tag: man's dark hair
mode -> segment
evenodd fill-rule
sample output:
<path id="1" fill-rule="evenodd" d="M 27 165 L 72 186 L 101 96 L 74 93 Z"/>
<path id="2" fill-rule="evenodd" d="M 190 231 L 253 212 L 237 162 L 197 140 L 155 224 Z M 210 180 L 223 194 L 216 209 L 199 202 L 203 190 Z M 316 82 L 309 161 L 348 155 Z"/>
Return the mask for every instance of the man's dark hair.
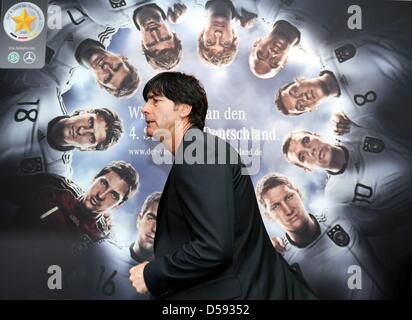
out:
<path id="1" fill-rule="evenodd" d="M 122 121 L 115 112 L 107 108 L 102 108 L 98 109 L 94 109 L 97 116 L 101 116 L 105 121 L 107 127 L 106 138 L 105 140 L 96 146 L 96 150 L 106 150 L 110 147 L 117 143 L 120 137 L 123 132 L 123 128 Z"/>
<path id="2" fill-rule="evenodd" d="M 123 127 L 122 120 L 118 117 L 117 113 L 107 108 L 101 108 L 97 109 L 93 109 L 88 112 L 94 112 L 98 116 L 102 117 L 106 124 L 107 130 L 106 135 L 106 139 L 100 143 L 96 145 L 95 150 L 101 151 L 106 150 L 110 147 L 117 143 L 123 132 Z M 75 116 L 80 114 L 84 110 L 76 110 L 71 116 Z"/>
<path id="3" fill-rule="evenodd" d="M 116 97 L 122 98 L 124 97 L 126 98 L 131 96 L 135 93 L 139 86 L 140 82 L 140 78 L 137 71 L 135 67 L 128 62 L 128 61 L 123 59 L 123 61 L 126 66 L 129 70 L 128 74 L 127 75 L 123 80 L 120 85 L 120 88 L 114 90 L 107 87 L 103 84 L 101 84 L 102 87 L 111 94 Z"/>
<path id="4" fill-rule="evenodd" d="M 291 43 L 296 39 L 297 39 L 296 43 L 293 45 L 296 46 L 300 43 L 301 35 L 300 31 L 293 25 L 290 23 L 284 20 L 279 20 L 274 23 L 273 27 L 272 32 L 276 32 L 280 33 L 288 39 L 289 43 Z"/>
<path id="5" fill-rule="evenodd" d="M 201 83 L 193 76 L 178 72 L 164 72 L 158 74 L 147 82 L 143 90 L 143 97 L 146 102 L 148 99 L 148 95 L 150 92 L 156 95 L 164 96 L 170 100 L 177 104 L 186 104 L 192 106 L 192 109 L 189 115 L 189 119 L 190 123 L 203 130 L 205 124 L 205 120 L 208 107 L 208 102 L 206 93 Z"/>
<path id="6" fill-rule="evenodd" d="M 140 211 L 140 215 L 143 217 L 146 212 L 149 208 L 151 206 L 160 202 L 160 200 L 162 193 L 160 192 L 155 192 L 151 194 L 145 199 Z"/>
<path id="7" fill-rule="evenodd" d="M 145 49 L 142 42 L 142 49 L 148 63 L 155 69 L 165 70 L 169 70 L 177 66 L 181 60 L 182 56 L 182 47 L 180 39 L 177 37 L 176 33 L 173 33 L 174 47 L 161 50 L 155 53 L 148 49 Z"/>
<path id="8" fill-rule="evenodd" d="M 233 40 L 230 47 L 224 48 L 223 52 L 214 54 L 208 47 L 204 45 L 203 37 L 204 35 L 204 30 L 199 34 L 198 43 L 198 54 L 202 61 L 206 63 L 207 65 L 214 66 L 218 67 L 230 64 L 234 59 L 238 50 L 238 39 L 235 33 L 235 29 L 232 29 L 233 36 Z"/>
<path id="9" fill-rule="evenodd" d="M 233 18 L 234 17 L 237 15 L 236 10 L 234 6 L 232 1 L 230 0 L 208 0 L 205 5 L 205 9 L 207 9 L 214 3 L 218 2 L 223 3 L 231 10 Z"/>
<path id="10" fill-rule="evenodd" d="M 314 133 L 306 130 L 302 130 L 300 131 L 290 132 L 285 138 L 282 144 L 282 151 L 284 156 L 287 161 L 299 167 L 304 168 L 306 168 L 304 166 L 299 163 L 293 162 L 289 159 L 288 154 L 289 149 L 291 141 L 295 133 L 303 133 L 311 135 Z"/>
<path id="11" fill-rule="evenodd" d="M 114 161 L 102 169 L 95 177 L 95 179 L 108 173 L 112 171 L 115 173 L 123 180 L 128 184 L 129 188 L 122 200 L 121 203 L 125 202 L 128 198 L 134 194 L 138 187 L 139 181 L 139 176 L 137 172 L 130 164 L 123 161 Z"/>
<path id="12" fill-rule="evenodd" d="M 296 116 L 301 114 L 304 113 L 303 111 L 298 113 L 289 113 L 289 111 L 286 107 L 281 96 L 282 92 L 295 83 L 297 81 L 293 81 L 280 88 L 277 93 L 275 99 L 275 103 L 279 111 L 280 111 L 285 115 L 292 115 Z"/>
<path id="13" fill-rule="evenodd" d="M 256 195 L 260 204 L 264 207 L 266 207 L 263 197 L 266 193 L 267 192 L 272 189 L 282 185 L 286 185 L 292 189 L 298 192 L 302 199 L 302 195 L 299 189 L 295 187 L 291 181 L 285 176 L 281 174 L 274 172 L 276 173 L 271 173 L 266 175 L 259 180 L 256 187 Z"/>

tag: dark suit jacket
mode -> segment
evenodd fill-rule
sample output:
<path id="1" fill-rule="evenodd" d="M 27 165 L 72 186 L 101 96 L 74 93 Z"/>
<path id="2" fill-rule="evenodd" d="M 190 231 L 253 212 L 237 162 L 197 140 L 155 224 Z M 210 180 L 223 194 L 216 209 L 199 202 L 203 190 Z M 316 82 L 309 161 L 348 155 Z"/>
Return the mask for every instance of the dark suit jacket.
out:
<path id="1" fill-rule="evenodd" d="M 144 269 L 144 279 L 151 294 L 156 298 L 185 299 L 306 299 L 314 297 L 306 286 L 275 251 L 263 224 L 256 199 L 252 182 L 249 175 L 242 175 L 242 166 L 238 153 L 222 140 L 193 127 L 185 134 L 184 139 L 177 152 L 159 204 L 156 235 L 154 247 L 155 257 Z M 202 162 L 212 163 L 219 161 L 227 164 L 202 164 Z M 207 150 L 205 142 L 209 142 Z"/>

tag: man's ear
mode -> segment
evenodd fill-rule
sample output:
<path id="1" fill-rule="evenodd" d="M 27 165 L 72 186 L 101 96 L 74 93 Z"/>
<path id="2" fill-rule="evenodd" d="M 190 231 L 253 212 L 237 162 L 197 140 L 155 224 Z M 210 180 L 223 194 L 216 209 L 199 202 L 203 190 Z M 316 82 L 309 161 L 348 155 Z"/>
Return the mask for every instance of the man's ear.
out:
<path id="1" fill-rule="evenodd" d="M 141 221 L 142 221 L 143 215 L 142 213 L 139 213 L 136 221 L 136 225 L 137 229 L 139 229 Z"/>
<path id="2" fill-rule="evenodd" d="M 139 213 L 136 220 L 136 227 L 138 230 L 139 226 L 141 219 L 142 218 L 140 213 Z"/>
<path id="3" fill-rule="evenodd" d="M 120 55 L 120 57 L 124 62 L 127 61 L 128 61 L 128 57 L 123 55 Z"/>
<path id="4" fill-rule="evenodd" d="M 281 69 L 285 67 L 287 65 L 288 61 L 288 59 L 289 55 L 287 55 L 284 62 L 283 63 L 280 67 Z"/>
<path id="5" fill-rule="evenodd" d="M 187 104 L 182 104 L 179 106 L 180 110 L 180 117 L 183 118 L 188 117 L 192 109 L 192 106 Z"/>

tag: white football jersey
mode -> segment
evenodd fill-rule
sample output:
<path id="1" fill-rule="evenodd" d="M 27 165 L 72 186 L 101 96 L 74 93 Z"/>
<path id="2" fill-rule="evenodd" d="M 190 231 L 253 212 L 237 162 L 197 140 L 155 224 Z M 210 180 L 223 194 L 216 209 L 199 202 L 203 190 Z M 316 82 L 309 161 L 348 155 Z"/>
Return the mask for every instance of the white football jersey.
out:
<path id="1" fill-rule="evenodd" d="M 386 278 L 384 273 L 367 242 L 358 232 L 346 217 L 348 210 L 362 210 L 346 205 L 337 205 L 325 209 L 322 214 L 315 217 L 320 228 L 320 236 L 306 247 L 300 248 L 290 242 L 286 236 L 283 239 L 286 249 L 284 257 L 291 267 L 299 271 L 317 297 L 323 299 L 380 299 L 386 297 L 391 292 L 386 283 Z"/>
<path id="2" fill-rule="evenodd" d="M 60 151 L 51 147 L 47 140 L 49 122 L 56 117 L 67 116 L 67 112 L 58 88 L 49 88 L 47 89 L 32 89 L 16 95 L 1 99 L 0 104 L 2 107 L 0 110 L 0 131 L 3 133 L 0 139 L 0 170 L 9 174 L 26 175 L 41 173 L 51 173 L 66 177 L 70 179 L 72 175 L 72 151 Z"/>
<path id="3" fill-rule="evenodd" d="M 9 69 L 2 72 L 1 81 L 14 88 L 32 88 L 59 87 L 62 94 L 68 91 L 73 84 L 73 77 L 76 71 L 81 67 L 75 56 L 76 51 L 79 46 L 84 40 L 89 39 L 96 41 L 104 48 L 108 47 L 111 41 L 113 35 L 117 32 L 116 28 L 99 25 L 94 22 L 80 9 L 74 0 L 69 1 L 53 1 L 48 4 L 53 5 L 58 5 L 61 9 L 62 14 L 61 19 L 62 29 L 49 29 L 47 37 L 46 58 L 46 65 L 41 69 Z"/>
<path id="4" fill-rule="evenodd" d="M 256 4 L 257 0 L 231 0 L 232 3 L 235 9 L 237 14 L 241 14 L 241 10 L 243 9 L 251 13 L 256 13 L 257 15 L 257 8 Z M 206 3 L 210 0 L 184 0 L 184 4 L 190 8 L 190 6 L 205 8 Z"/>
<path id="5" fill-rule="evenodd" d="M 329 204 L 345 203 L 377 210 L 386 214 L 401 212 L 410 208 L 412 204 L 412 165 L 412 154 L 410 150 L 410 142 L 405 142 L 393 139 L 370 130 L 356 127 L 352 125 L 351 132 L 338 140 L 338 144 L 347 149 L 349 158 L 347 165 L 343 173 L 329 176 L 325 190 L 325 197 Z"/>
<path id="6" fill-rule="evenodd" d="M 411 97 L 410 88 L 412 81 L 412 59 L 410 55 L 412 44 L 410 40 L 412 36 L 412 21 L 400 21 L 373 32 L 362 34 L 358 37 L 350 38 L 322 46 L 321 50 L 321 59 L 325 69 L 332 71 L 335 75 L 341 90 L 341 94 L 339 104 L 343 112 L 356 124 L 363 127 L 399 136 L 412 132 L 409 119 L 412 115 L 412 111 L 407 107 Z"/>
<path id="7" fill-rule="evenodd" d="M 334 38 L 339 35 L 338 28 L 347 17 L 347 1 L 330 1 L 308 0 L 301 1 L 291 0 L 281 0 L 277 1 L 269 0 L 256 0 L 257 14 L 264 22 L 272 27 L 277 20 L 285 20 L 295 26 L 301 32 L 301 37 L 299 46 L 305 51 L 312 54 L 317 54 L 317 49 L 320 43 L 330 38 Z"/>
<path id="8" fill-rule="evenodd" d="M 135 10 L 143 6 L 151 4 L 155 4 L 162 9 L 166 16 L 169 7 L 173 7 L 173 3 L 179 3 L 182 1 L 176 0 L 101 0 L 97 1 L 83 0 L 77 0 L 83 12 L 85 12 L 92 20 L 100 25 L 118 28 L 129 28 L 134 26 L 133 18 L 133 14 Z"/>

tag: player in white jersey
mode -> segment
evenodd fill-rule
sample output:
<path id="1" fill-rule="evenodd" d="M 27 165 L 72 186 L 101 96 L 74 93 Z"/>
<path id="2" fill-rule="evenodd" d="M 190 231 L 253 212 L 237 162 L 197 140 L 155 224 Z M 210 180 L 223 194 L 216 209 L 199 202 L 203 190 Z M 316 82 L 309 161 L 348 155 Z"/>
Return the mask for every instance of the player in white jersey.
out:
<path id="1" fill-rule="evenodd" d="M 271 29 L 265 36 L 256 40 L 252 48 L 249 58 L 249 65 L 251 70 L 257 77 L 264 78 L 270 78 L 275 76 L 285 65 L 291 49 L 298 46 L 308 53 L 315 53 L 319 43 L 330 37 L 335 37 L 339 35 L 338 29 L 342 24 L 342 15 L 346 14 L 347 6 L 347 1 L 321 1 L 317 0 L 301 1 L 290 1 L 256 0 L 257 14 Z"/>
<path id="2" fill-rule="evenodd" d="M 331 144 L 321 138 L 318 134 L 307 131 L 298 131 L 290 133 L 285 139 L 282 147 L 284 155 L 287 161 L 307 171 L 311 171 L 317 168 L 325 170 L 329 175 L 325 191 L 325 199 L 332 204 L 350 204 L 377 210 L 385 214 L 392 214 L 409 210 L 412 206 L 412 183 L 410 178 L 412 174 L 412 155 L 410 142 L 394 139 L 375 132 L 354 126 L 351 131 L 335 144 Z"/>
<path id="3" fill-rule="evenodd" d="M 118 117 L 116 113 L 106 108 L 75 111 L 72 115 L 68 115 L 58 88 L 27 89 L 21 93 L 1 99 L 0 129 L 3 134 L 0 140 L 0 171 L 17 175 L 27 175 L 39 173 L 52 173 L 70 178 L 72 174 L 72 151 L 76 148 L 80 150 L 105 150 L 117 142 L 123 131 L 122 122 Z"/>
<path id="4" fill-rule="evenodd" d="M 300 273 L 317 296 L 322 299 L 374 299 L 391 298 L 393 293 L 388 284 L 388 275 L 379 264 L 368 243 L 361 235 L 347 217 L 349 211 L 358 210 L 361 215 L 363 210 L 347 205 L 337 205 L 326 208 L 321 215 L 311 215 L 305 209 L 301 192 L 297 189 L 287 177 L 276 173 L 265 175 L 258 183 L 256 190 L 257 196 L 260 202 L 265 209 L 265 214 L 270 218 L 276 221 L 285 232 L 284 238 L 274 237 L 272 243 L 279 253 L 283 254 L 287 262 Z"/>
<path id="5" fill-rule="evenodd" d="M 206 19 L 204 27 L 200 33 L 198 39 L 198 54 L 201 61 L 208 65 L 218 67 L 224 66 L 230 64 L 235 58 L 238 48 L 238 39 L 235 26 L 235 20 L 239 21 L 241 26 L 247 28 L 253 27 L 257 17 L 256 12 L 255 0 L 240 1 L 236 0 L 194 0 L 190 2 L 193 6 L 202 7 L 206 14 Z"/>
<path id="6" fill-rule="evenodd" d="M 393 135 L 410 137 L 412 132 L 409 123 L 412 112 L 406 107 L 411 96 L 409 88 L 412 84 L 412 59 L 409 53 L 412 48 L 409 40 L 412 35 L 412 25 L 410 19 L 399 21 L 383 28 L 354 38 L 347 39 L 321 47 L 321 57 L 327 70 L 321 72 L 319 76 L 311 79 L 300 78 L 280 88 L 276 100 L 277 108 L 286 115 L 297 115 L 307 112 L 311 112 L 324 102 L 329 101 L 327 105 L 340 108 L 354 123 L 360 126 Z"/>
<path id="7" fill-rule="evenodd" d="M 140 32 L 142 36 L 142 49 L 148 63 L 155 69 L 169 70 L 177 66 L 181 59 L 182 55 L 182 48 L 181 43 L 176 34 L 170 28 L 166 22 L 177 23 L 181 21 L 180 18 L 186 10 L 186 6 L 181 1 L 163 0 L 158 1 L 148 0 L 123 0 L 119 1 L 111 0 L 94 1 L 84 0 L 77 0 L 82 9 L 92 20 L 101 25 L 119 28 L 130 27 L 135 26 Z"/>
<path id="8" fill-rule="evenodd" d="M 96 80 L 97 84 L 111 94 L 117 97 L 128 97 L 135 92 L 139 84 L 140 80 L 136 70 L 128 61 L 127 57 L 115 54 L 106 50 L 110 43 L 112 36 L 117 32 L 116 28 L 99 25 L 89 18 L 78 6 L 74 0 L 70 1 L 51 1 L 49 5 L 55 5 L 61 7 L 61 28 L 48 29 L 46 53 L 46 65 L 41 69 L 9 69 L 0 72 L 2 83 L 15 90 L 17 89 L 51 87 L 59 87 L 62 94 L 68 91 L 72 87 L 75 73 L 82 67 L 87 68 Z"/>
<path id="9" fill-rule="evenodd" d="M 305 52 L 317 56 L 322 43 L 326 41 L 331 41 L 354 36 L 360 33 L 366 33 L 373 29 L 390 23 L 402 16 L 410 17 L 402 9 L 407 7 L 410 16 L 410 8 L 393 2 L 389 4 L 381 2 L 362 0 L 355 5 L 351 2 L 345 0 L 335 1 L 311 0 L 256 0 L 257 13 L 271 28 L 268 34 L 254 43 L 249 59 L 250 70 L 259 78 L 270 78 L 276 75 L 287 62 L 288 55 L 293 47 L 298 46 Z M 358 13 L 362 22 L 361 30 L 349 28 L 349 21 L 354 11 Z"/>

